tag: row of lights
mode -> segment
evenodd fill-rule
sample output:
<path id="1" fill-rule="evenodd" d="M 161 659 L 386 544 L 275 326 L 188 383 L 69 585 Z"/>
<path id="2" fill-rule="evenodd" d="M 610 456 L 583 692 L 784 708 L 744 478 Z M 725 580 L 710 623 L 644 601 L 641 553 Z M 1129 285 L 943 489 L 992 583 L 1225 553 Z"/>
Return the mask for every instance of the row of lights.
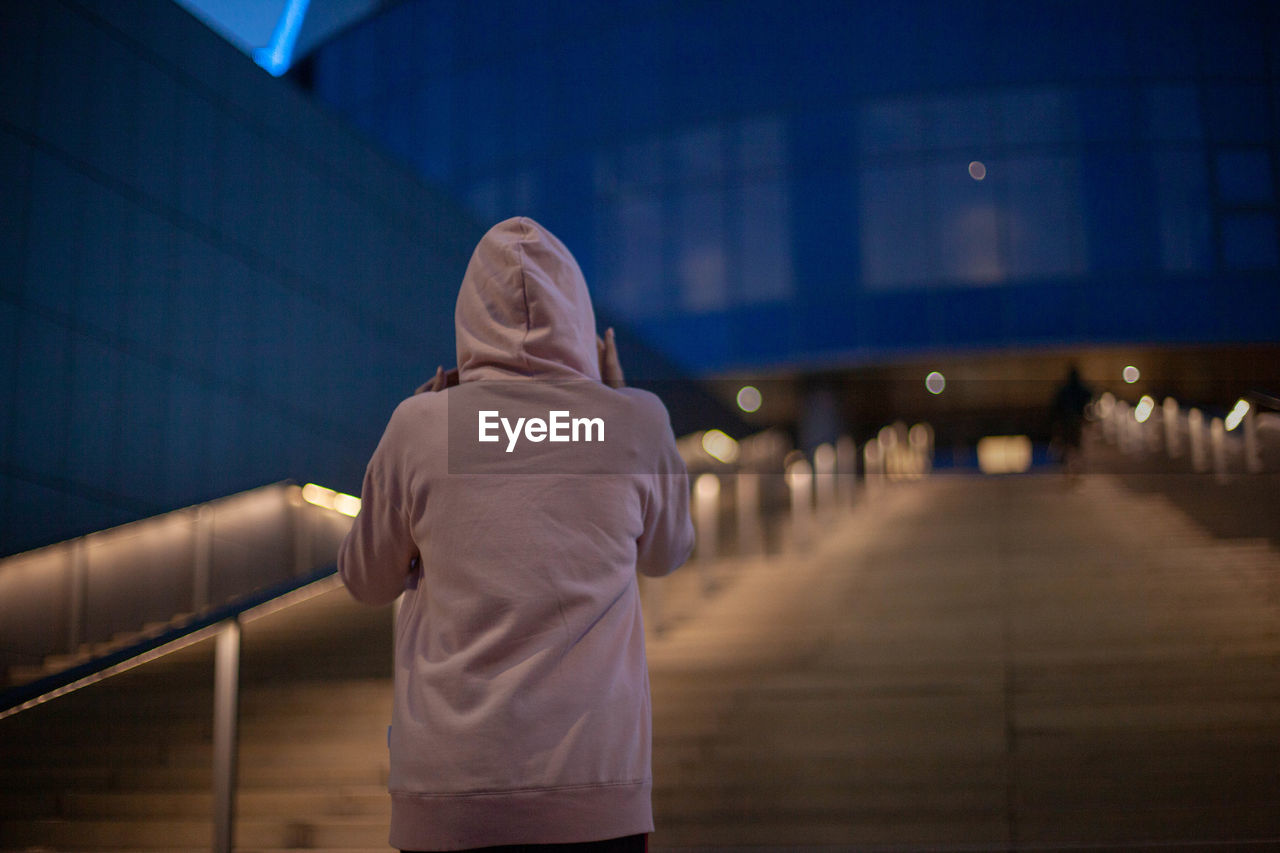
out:
<path id="1" fill-rule="evenodd" d="M 762 394 L 755 386 L 747 385 L 739 389 L 736 397 L 739 408 L 744 412 L 752 413 L 758 410 L 762 403 Z M 1226 429 L 1230 431 L 1236 428 L 1242 421 L 1249 408 L 1247 401 L 1240 399 L 1224 422 Z M 939 371 L 932 371 L 925 377 L 925 385 L 928 392 L 934 395 L 940 395 L 946 388 L 946 377 Z M 1156 401 L 1149 396 L 1143 396 L 1133 413 L 1139 422 L 1145 422 L 1154 410 Z M 1133 365 L 1126 365 L 1121 372 L 1123 380 L 1129 384 L 1136 384 L 1141 377 L 1140 369 Z M 335 506 L 329 506 L 341 512 L 346 511 Z M 343 494 L 340 498 L 350 498 Z M 356 506 L 358 510 L 358 499 L 351 498 L 357 501 Z"/>
<path id="2" fill-rule="evenodd" d="M 934 395 L 940 394 L 945 390 L 946 384 L 945 376 L 940 371 L 932 371 L 925 377 L 925 385 L 927 390 Z M 1123 368 L 1122 377 L 1127 384 L 1134 384 L 1139 380 L 1141 375 L 1137 367 L 1130 365 Z"/>
<path id="3" fill-rule="evenodd" d="M 1232 431 L 1240 426 L 1250 409 L 1250 404 L 1242 398 L 1238 400 L 1231 411 L 1224 420 L 1225 431 Z M 1144 395 L 1133 410 L 1133 415 L 1138 424 L 1147 422 L 1156 409 L 1156 401 L 1149 395 Z M 1167 400 L 1166 406 L 1170 404 Z"/>
<path id="4" fill-rule="evenodd" d="M 742 411 L 752 413 L 758 410 L 762 403 L 762 394 L 755 386 L 745 385 L 737 393 L 737 404 Z M 932 371 L 925 377 L 925 386 L 929 393 L 935 395 L 941 394 L 946 389 L 946 377 L 939 371 Z M 1136 366 L 1128 365 L 1122 369 L 1122 378 L 1126 383 L 1131 384 L 1138 382 L 1141 376 L 1140 370 Z"/>
<path id="5" fill-rule="evenodd" d="M 301 497 L 309 503 L 353 517 L 359 513 L 361 502 L 359 498 L 308 482 L 301 490 Z M 703 433 L 701 443 L 703 449 L 709 456 L 730 465 L 738 459 L 739 443 L 721 430 L 712 429 Z M 763 401 L 760 392 L 753 386 L 744 386 L 737 394 L 738 405 L 746 412 L 755 412 Z M 1240 398 L 1224 421 L 1225 430 L 1232 431 L 1238 427 L 1250 409 L 1249 402 Z M 1149 395 L 1144 395 L 1132 411 L 1137 423 L 1145 423 L 1156 409 L 1156 401 Z M 926 388 L 933 394 L 940 394 L 945 388 L 946 381 L 942 373 L 933 370 L 926 378 Z M 1139 377 L 1137 367 L 1127 366 L 1123 374 L 1126 382 L 1135 383 Z M 921 425 L 912 428 L 911 443 L 915 445 L 917 438 L 914 433 Z M 1111 403 L 1110 394 L 1104 394 L 1103 404 Z M 1102 414 L 1106 416 L 1112 406 L 1104 405 Z"/>
<path id="6" fill-rule="evenodd" d="M 360 498 L 323 487 L 313 483 L 308 483 L 301 488 L 301 497 L 307 502 L 354 518 L 359 512 L 361 504 Z"/>

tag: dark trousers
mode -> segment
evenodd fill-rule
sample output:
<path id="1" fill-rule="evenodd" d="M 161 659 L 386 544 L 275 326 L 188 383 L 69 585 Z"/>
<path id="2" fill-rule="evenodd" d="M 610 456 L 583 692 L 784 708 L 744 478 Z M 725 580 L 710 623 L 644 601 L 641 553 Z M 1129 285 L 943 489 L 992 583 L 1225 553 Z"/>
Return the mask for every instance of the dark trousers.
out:
<path id="1" fill-rule="evenodd" d="M 522 844 L 474 848 L 470 851 L 457 851 L 457 853 L 646 853 L 648 836 L 644 834 L 600 841 L 559 844 Z M 430 853 L 427 851 L 402 851 L 402 853 Z"/>

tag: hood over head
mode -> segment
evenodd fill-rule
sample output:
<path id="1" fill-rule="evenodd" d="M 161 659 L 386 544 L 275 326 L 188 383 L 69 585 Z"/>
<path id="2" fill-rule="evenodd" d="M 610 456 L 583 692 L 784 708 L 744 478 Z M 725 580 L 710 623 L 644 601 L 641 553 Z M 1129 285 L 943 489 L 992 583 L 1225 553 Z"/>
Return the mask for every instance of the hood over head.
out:
<path id="1" fill-rule="evenodd" d="M 582 272 L 568 249 L 554 235 L 527 216 L 501 221 L 487 232 L 476 247 L 466 271 L 456 305 L 455 316 L 457 357 L 460 381 L 525 377 L 600 380 L 594 311 Z"/>

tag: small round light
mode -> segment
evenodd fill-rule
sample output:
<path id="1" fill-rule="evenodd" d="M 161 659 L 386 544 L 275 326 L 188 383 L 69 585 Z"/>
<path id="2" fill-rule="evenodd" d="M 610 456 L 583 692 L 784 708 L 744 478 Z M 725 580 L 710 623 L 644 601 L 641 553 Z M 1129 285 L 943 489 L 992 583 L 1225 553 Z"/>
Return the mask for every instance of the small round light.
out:
<path id="1" fill-rule="evenodd" d="M 1133 365 L 1129 365 L 1123 369 L 1122 374 L 1124 381 L 1129 384 L 1134 384 L 1139 380 L 1141 375 L 1139 369 Z"/>
<path id="2" fill-rule="evenodd" d="M 744 411 L 749 413 L 757 411 L 760 407 L 762 403 L 762 396 L 759 390 L 755 386 L 748 385 L 742 387 L 737 394 L 737 405 Z"/>
<path id="3" fill-rule="evenodd" d="M 987 172 L 985 165 L 980 161 L 974 160 L 968 166 L 968 172 L 971 178 L 976 181 L 981 181 L 985 179 Z"/>
<path id="4" fill-rule="evenodd" d="M 946 381 L 944 375 L 939 372 L 935 371 L 928 374 L 925 380 L 925 384 L 927 389 L 931 394 L 938 395 L 945 389 Z"/>

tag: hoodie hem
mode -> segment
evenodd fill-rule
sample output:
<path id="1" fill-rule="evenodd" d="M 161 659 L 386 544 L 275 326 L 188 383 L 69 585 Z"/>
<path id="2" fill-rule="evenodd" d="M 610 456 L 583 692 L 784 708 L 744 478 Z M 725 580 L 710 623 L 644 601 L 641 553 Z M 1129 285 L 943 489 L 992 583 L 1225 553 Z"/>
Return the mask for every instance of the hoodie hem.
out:
<path id="1" fill-rule="evenodd" d="M 511 791 L 445 794 L 392 793 L 390 845 L 400 849 L 462 850 L 470 848 L 517 844 L 549 844 L 594 841 L 652 832 L 651 781 Z"/>

